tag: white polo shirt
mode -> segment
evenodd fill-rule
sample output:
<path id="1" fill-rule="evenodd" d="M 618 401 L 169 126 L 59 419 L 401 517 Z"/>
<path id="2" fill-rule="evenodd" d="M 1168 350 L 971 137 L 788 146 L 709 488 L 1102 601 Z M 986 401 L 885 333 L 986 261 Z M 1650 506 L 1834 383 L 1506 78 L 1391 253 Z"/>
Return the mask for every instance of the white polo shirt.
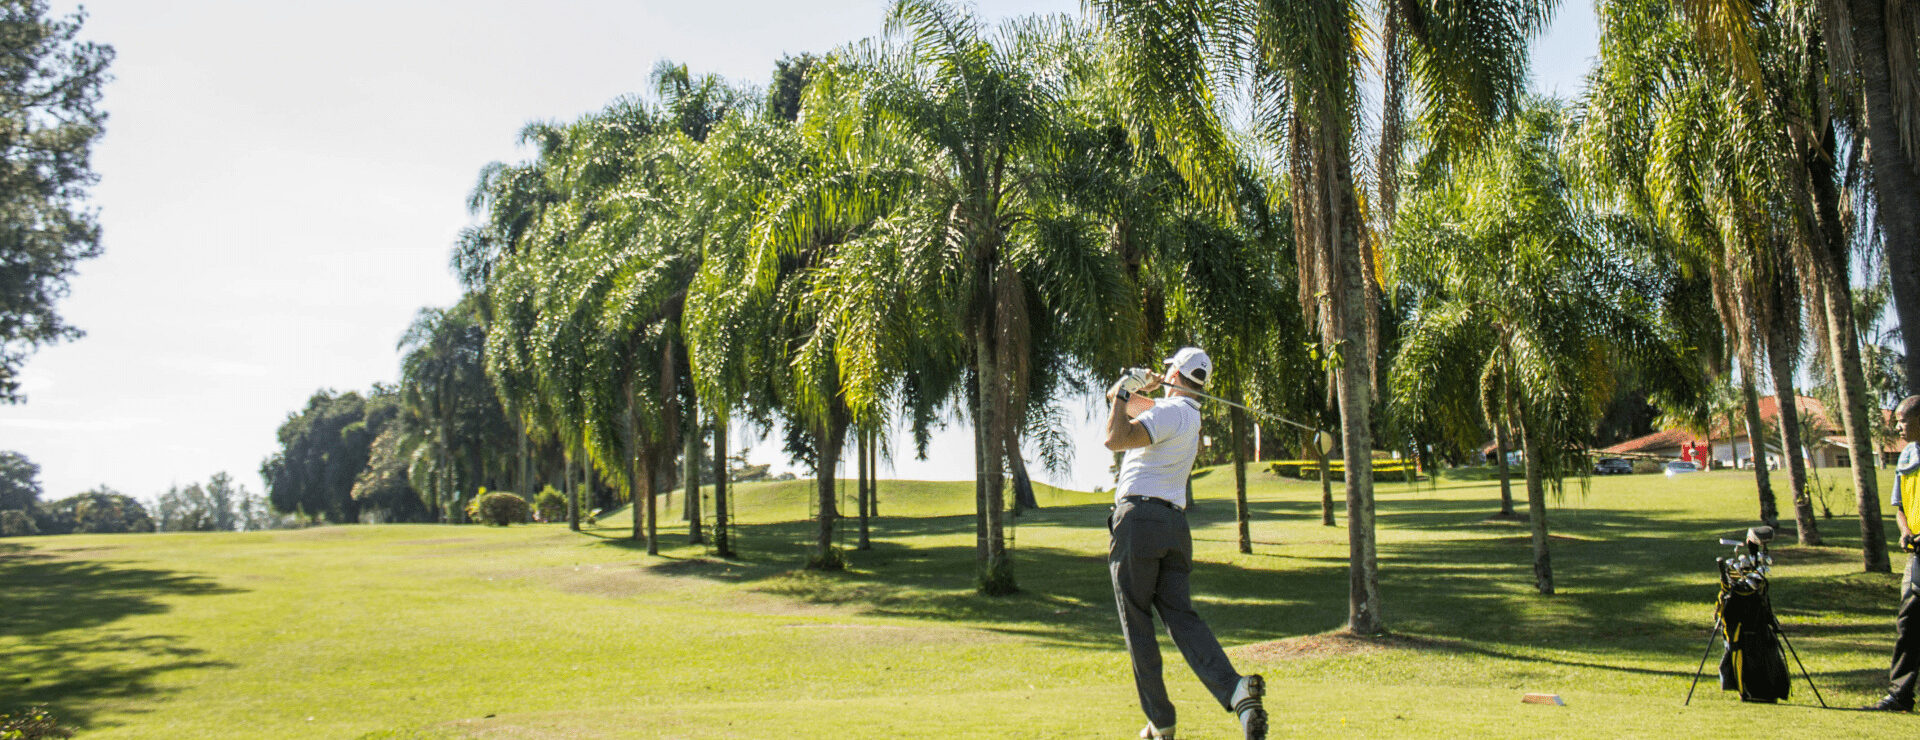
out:
<path id="1" fill-rule="evenodd" d="M 1116 501 L 1125 496 L 1146 496 L 1164 499 L 1183 509 L 1187 506 L 1186 484 L 1198 451 L 1201 421 L 1198 402 L 1189 396 L 1155 398 L 1154 406 L 1133 418 L 1146 429 L 1152 440 L 1148 446 L 1127 450 L 1121 462 L 1116 490 Z"/>

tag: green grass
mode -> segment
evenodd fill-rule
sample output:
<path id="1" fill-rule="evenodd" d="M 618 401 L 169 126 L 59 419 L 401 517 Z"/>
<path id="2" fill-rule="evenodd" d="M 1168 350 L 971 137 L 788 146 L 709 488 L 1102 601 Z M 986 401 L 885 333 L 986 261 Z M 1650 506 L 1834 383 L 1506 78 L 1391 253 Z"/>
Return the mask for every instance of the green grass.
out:
<path id="1" fill-rule="evenodd" d="M 739 559 L 724 562 L 691 545 L 670 508 L 662 557 L 648 558 L 614 511 L 584 534 L 557 524 L 499 528 L 418 525 L 338 527 L 272 533 L 67 536 L 0 540 L 0 711 L 43 702 L 83 737 L 1086 737 L 1127 738 L 1141 725 L 1104 569 L 1106 496 L 1048 489 L 1013 531 L 1021 595 L 996 599 L 973 595 L 972 504 L 969 484 L 886 482 L 871 551 L 851 552 L 848 573 L 798 571 L 810 533 L 808 481 L 740 486 Z M 1712 737 L 1756 730 L 1814 736 L 1891 736 L 1920 728 L 1912 718 L 1820 710 L 1798 675 L 1789 705 L 1743 705 L 1707 677 L 1689 708 L 1680 705 L 1706 642 L 1718 537 L 1747 525 L 1756 510 L 1749 476 L 1738 471 L 1593 479 L 1587 489 L 1571 483 L 1550 515 L 1559 596 L 1533 594 L 1525 525 L 1486 519 L 1495 509 L 1492 483 L 1456 479 L 1378 486 L 1382 587 L 1392 641 L 1356 642 L 1325 637 L 1346 619 L 1346 530 L 1319 526 L 1319 483 L 1252 474 L 1255 553 L 1235 552 L 1230 475 L 1219 469 L 1195 479 L 1198 606 L 1243 671 L 1268 675 L 1277 736 Z M 1893 574 L 1859 574 L 1858 526 L 1842 489 L 1823 528 L 1831 548 L 1776 547 L 1775 606 L 1829 705 L 1860 706 L 1883 690 L 1897 587 Z M 1235 729 L 1163 639 L 1183 738 L 1230 737 Z M 1566 707 L 1520 704 L 1525 692 L 1560 693 Z"/>

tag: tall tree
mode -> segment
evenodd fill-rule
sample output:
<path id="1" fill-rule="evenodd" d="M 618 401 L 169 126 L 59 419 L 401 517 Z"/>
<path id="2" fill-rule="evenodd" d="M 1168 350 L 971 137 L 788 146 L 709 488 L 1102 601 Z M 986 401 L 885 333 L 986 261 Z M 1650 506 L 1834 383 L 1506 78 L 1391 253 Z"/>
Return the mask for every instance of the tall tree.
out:
<path id="1" fill-rule="evenodd" d="M 1612 395 L 1613 365 L 1628 365 L 1649 386 L 1678 401 L 1691 401 L 1693 373 L 1659 307 L 1667 283 L 1651 250 L 1611 231 L 1604 218 L 1580 208 L 1580 196 L 1559 164 L 1560 109 L 1546 103 L 1529 110 L 1497 135 L 1495 144 L 1451 171 L 1441 184 L 1417 190 L 1400 218 L 1389 255 L 1389 272 L 1418 308 L 1391 375 L 1397 414 L 1477 430 L 1479 421 L 1459 411 L 1461 389 L 1475 389 L 1490 418 L 1502 414 L 1510 391 L 1524 457 L 1536 589 L 1547 595 L 1555 590 L 1548 538 L 1546 490 L 1570 474 L 1585 476 L 1585 455 L 1579 452 Z"/>
<path id="2" fill-rule="evenodd" d="M 486 328 L 479 313 L 479 296 L 471 294 L 452 309 L 423 309 L 398 344 L 403 354 L 399 395 L 405 410 L 419 421 L 416 426 L 437 457 L 438 485 L 425 486 L 438 494 L 434 500 L 451 521 L 463 521 L 465 501 L 478 495 L 477 489 L 492 482 L 489 451 L 507 446 L 518 432 L 501 407 L 485 370 Z M 377 430 L 366 440 L 369 445 L 377 435 Z"/>
<path id="3" fill-rule="evenodd" d="M 1589 84 L 1585 157 L 1597 172 L 1611 173 L 1626 209 L 1669 233 L 1684 250 L 1693 242 L 1719 241 L 1725 267 L 1714 302 L 1734 334 L 1733 345 L 1748 378 L 1759 376 L 1750 357 L 1769 323 L 1793 321 L 1777 314 L 1794 305 L 1776 296 L 1781 276 L 1795 273 L 1822 355 L 1830 357 L 1850 445 L 1866 449 L 1870 424 L 1850 287 L 1854 244 L 1843 208 L 1847 178 L 1858 175 L 1858 168 L 1840 169 L 1861 152 L 1841 149 L 1845 111 L 1822 75 L 1828 54 L 1819 11 L 1801 0 L 1745 4 L 1615 0 L 1598 6 L 1607 42 Z M 1853 478 L 1860 505 L 1863 560 L 1868 571 L 1888 568 L 1873 464 L 1856 459 Z M 1811 502 L 1796 491 L 1795 509 L 1805 537 L 1813 533 Z M 1774 370 L 1776 393 L 1788 404 L 1796 397 Z"/>
<path id="4" fill-rule="evenodd" d="M 92 147 L 102 134 L 107 115 L 98 105 L 114 50 L 108 46 L 79 39 L 85 11 L 62 18 L 51 17 L 45 0 L 9 0 L 0 8 L 0 127 L 6 131 L 0 142 L 0 244 L 0 403 L 23 402 L 18 376 L 27 356 L 42 346 L 83 336 L 57 313 L 56 304 L 66 293 L 77 262 L 100 254 L 100 232 L 95 211 L 87 205 L 88 190 L 98 180 L 89 163 Z"/>
<path id="5" fill-rule="evenodd" d="M 1378 283 L 1354 173 L 1362 55 L 1363 8 L 1347 0 L 1288 5 L 1249 0 L 1096 0 L 1092 3 L 1108 32 L 1110 64 L 1117 70 L 1136 142 L 1164 150 L 1201 198 L 1221 206 L 1232 202 L 1233 139 L 1221 122 L 1222 101 L 1240 92 L 1250 98 L 1255 139 L 1281 156 L 1287 167 L 1301 305 L 1321 338 L 1340 412 L 1350 546 L 1349 630 L 1372 635 L 1386 631 L 1378 583 L 1371 456 Z M 1526 65 L 1524 38 L 1545 23 L 1546 12 L 1532 3 L 1448 3 L 1390 3 L 1409 36 L 1434 52 L 1403 68 L 1419 82 L 1406 87 L 1444 129 L 1474 139 L 1518 99 Z M 1245 81 L 1251 90 L 1234 90 L 1234 81 Z"/>
<path id="6" fill-rule="evenodd" d="M 975 433 L 978 582 L 983 593 L 1006 593 L 1017 589 L 1004 535 L 1005 477 L 1035 408 L 1048 406 L 1047 363 L 1035 364 L 1036 340 L 1062 315 L 1066 326 L 1078 325 L 1085 301 L 1113 295 L 1111 261 L 1084 230 L 1036 212 L 1036 194 L 1060 139 L 1058 47 L 1073 43 L 1070 23 L 1034 19 L 989 29 L 966 10 L 941 3 L 907 0 L 892 6 L 885 37 L 836 51 L 831 67 L 816 72 L 807 94 L 849 114 L 812 118 L 813 107 L 801 116 L 804 127 L 849 146 L 880 146 L 918 155 L 914 170 L 902 173 L 896 187 L 914 202 L 905 219 L 890 227 L 908 268 L 898 290 L 921 290 L 938 308 L 920 333 L 925 338 L 911 361 L 899 365 L 909 397 L 943 397 L 928 381 L 967 378 L 966 398 Z M 887 387 L 865 368 L 887 368 L 887 353 L 856 352 L 846 355 L 849 409 L 858 415 Z M 870 304 L 880 312 L 863 321 L 862 327 L 884 328 L 895 304 Z M 841 274 L 867 285 L 882 272 L 865 270 Z M 847 294 L 864 302 L 886 291 L 858 290 Z"/>
<path id="7" fill-rule="evenodd" d="M 42 492 L 39 480 L 40 466 L 21 453 L 14 451 L 0 451 L 0 511 L 11 510 L 32 511 Z"/>
<path id="8" fill-rule="evenodd" d="M 1920 60 L 1915 57 L 1920 45 L 1920 12 L 1904 0 L 1825 0 L 1819 3 L 1838 93 L 1837 97 L 1853 98 L 1856 87 L 1860 111 L 1854 114 L 1856 128 L 1872 152 L 1873 175 L 1868 179 L 1876 206 L 1872 211 L 1882 231 L 1887 261 L 1903 267 L 1892 274 L 1891 289 L 1905 347 L 1905 374 L 1908 394 L 1920 394 L 1920 353 L 1910 349 L 1920 345 L 1920 271 L 1910 267 L 1920 263 Z"/>
<path id="9" fill-rule="evenodd" d="M 314 393 L 303 410 L 291 414 L 278 430 L 280 449 L 263 462 L 261 472 L 267 487 L 268 502 L 275 511 L 336 523 L 351 523 L 359 520 L 359 504 L 350 496 L 353 485 L 366 465 L 371 437 L 362 435 L 368 400 L 355 392 L 337 394 L 327 389 Z"/>

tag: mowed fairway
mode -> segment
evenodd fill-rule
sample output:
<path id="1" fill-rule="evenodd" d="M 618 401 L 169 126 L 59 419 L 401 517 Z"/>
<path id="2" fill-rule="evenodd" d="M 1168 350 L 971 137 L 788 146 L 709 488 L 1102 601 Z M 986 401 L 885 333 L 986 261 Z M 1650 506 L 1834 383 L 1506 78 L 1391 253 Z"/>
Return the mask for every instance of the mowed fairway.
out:
<path id="1" fill-rule="evenodd" d="M 852 553 L 849 573 L 801 572 L 810 486 L 803 482 L 740 486 L 739 560 L 721 561 L 690 545 L 678 516 L 662 516 L 663 556 L 651 558 L 627 538 L 629 518 L 617 512 L 583 534 L 559 526 L 359 526 L 244 534 L 93 535 L 0 540 L 0 712 L 44 702 L 82 737 L 729 737 L 1048 737 L 1131 738 L 1142 723 L 1120 642 L 1104 564 L 1106 496 L 1047 489 L 1013 532 L 1021 596 L 974 596 L 971 484 L 884 483 L 872 551 Z M 1487 520 L 1497 507 L 1492 483 L 1456 480 L 1378 485 L 1382 588 L 1394 639 L 1362 642 L 1325 636 L 1346 619 L 1346 529 L 1319 525 L 1319 485 L 1252 474 L 1254 554 L 1235 552 L 1231 470 L 1218 467 L 1195 480 L 1198 605 L 1243 671 L 1267 674 L 1276 737 L 1713 737 L 1756 732 L 1811 737 L 1899 736 L 1920 730 L 1916 718 L 1820 710 L 1797 671 L 1790 704 L 1745 706 L 1707 675 L 1690 708 L 1681 706 L 1712 620 L 1714 538 L 1748 525 L 1757 508 L 1745 473 L 1595 478 L 1584 492 L 1572 481 L 1550 514 L 1559 596 L 1533 593 L 1525 525 Z M 1894 574 L 1859 574 L 1858 527 L 1846 489 L 1828 496 L 1836 518 L 1821 522 L 1832 548 L 1776 547 L 1775 607 L 1829 705 L 1855 708 L 1882 692 L 1898 586 Z M 1162 637 L 1182 738 L 1231 738 L 1236 730 Z M 1526 692 L 1560 693 L 1567 706 L 1521 704 Z"/>

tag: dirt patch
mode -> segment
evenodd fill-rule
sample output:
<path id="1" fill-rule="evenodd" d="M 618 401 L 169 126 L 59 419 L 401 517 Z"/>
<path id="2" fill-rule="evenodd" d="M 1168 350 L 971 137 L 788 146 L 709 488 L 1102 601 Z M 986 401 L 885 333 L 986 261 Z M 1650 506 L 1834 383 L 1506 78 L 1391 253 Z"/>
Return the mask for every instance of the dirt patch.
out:
<path id="1" fill-rule="evenodd" d="M 1243 657 L 1258 661 L 1279 661 L 1304 660 L 1369 654 L 1395 650 L 1439 650 L 1451 648 L 1445 643 L 1427 638 L 1392 635 L 1380 638 L 1360 637 L 1343 631 L 1296 637 L 1244 646 L 1235 650 Z"/>
<path id="2" fill-rule="evenodd" d="M 765 575 L 772 570 L 765 566 L 755 566 L 709 558 L 693 558 L 684 560 L 677 560 L 650 566 L 646 569 L 651 573 L 664 576 L 688 576 L 728 582 L 737 582 L 753 577 Z"/>
<path id="3" fill-rule="evenodd" d="M 287 538 L 300 539 L 316 539 L 320 540 L 337 539 L 356 536 L 360 533 L 360 529 L 352 525 L 316 525 L 297 529 L 281 530 Z"/>

